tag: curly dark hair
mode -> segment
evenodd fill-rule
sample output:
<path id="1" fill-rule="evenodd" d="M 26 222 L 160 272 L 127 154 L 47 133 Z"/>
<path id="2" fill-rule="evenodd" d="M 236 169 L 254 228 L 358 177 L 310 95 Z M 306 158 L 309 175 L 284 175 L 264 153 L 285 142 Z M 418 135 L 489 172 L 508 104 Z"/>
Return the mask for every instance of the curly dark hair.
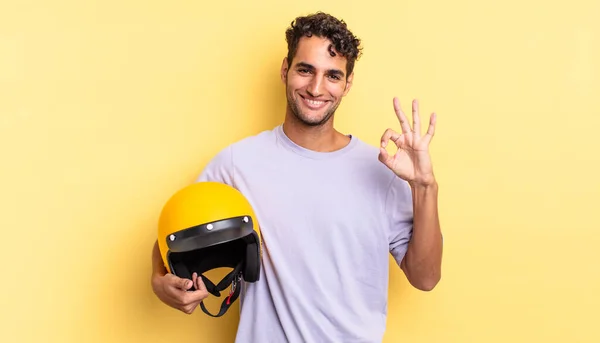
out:
<path id="1" fill-rule="evenodd" d="M 311 37 L 312 35 L 329 39 L 333 43 L 329 47 L 330 55 L 335 57 L 336 51 L 347 59 L 346 76 L 350 75 L 354 68 L 355 61 L 359 59 L 362 52 L 361 41 L 347 28 L 347 24 L 342 20 L 340 20 L 329 14 L 321 12 L 318 12 L 310 15 L 298 17 L 294 20 L 286 31 L 286 39 L 288 46 L 288 65 L 290 65 L 296 53 L 299 40 L 302 36 Z"/>

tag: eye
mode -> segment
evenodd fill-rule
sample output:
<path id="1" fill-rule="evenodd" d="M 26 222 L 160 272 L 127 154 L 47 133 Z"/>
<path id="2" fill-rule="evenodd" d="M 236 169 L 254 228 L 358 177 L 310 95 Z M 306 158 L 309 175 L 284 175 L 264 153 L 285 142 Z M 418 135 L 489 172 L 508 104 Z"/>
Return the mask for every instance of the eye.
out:
<path id="1" fill-rule="evenodd" d="M 330 78 L 337 81 L 342 79 L 337 75 L 333 74 L 328 76 L 330 77 L 328 78 Z"/>
<path id="2" fill-rule="evenodd" d="M 298 69 L 298 72 L 302 74 L 309 73 L 309 70 L 307 69 Z"/>

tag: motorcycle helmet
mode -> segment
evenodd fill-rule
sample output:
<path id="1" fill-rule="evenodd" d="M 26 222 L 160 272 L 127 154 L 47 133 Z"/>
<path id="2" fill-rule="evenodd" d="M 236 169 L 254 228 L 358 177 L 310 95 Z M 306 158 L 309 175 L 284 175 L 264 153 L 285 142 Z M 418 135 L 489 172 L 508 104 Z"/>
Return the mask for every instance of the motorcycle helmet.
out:
<path id="1" fill-rule="evenodd" d="M 226 184 L 215 182 L 197 182 L 181 189 L 171 196 L 161 211 L 158 226 L 158 243 L 160 252 L 167 271 L 179 277 L 191 279 L 195 271 L 201 278 L 210 294 L 220 298 L 220 292 L 231 286 L 230 294 L 222 301 L 220 312 L 214 315 L 207 310 L 203 303 L 200 304 L 203 312 L 213 317 L 221 317 L 239 296 L 241 280 L 252 283 L 259 280 L 261 249 L 260 232 L 254 211 L 245 197 L 236 189 Z M 203 275 L 207 271 L 221 267 L 232 268 L 232 271 L 216 284 Z"/>

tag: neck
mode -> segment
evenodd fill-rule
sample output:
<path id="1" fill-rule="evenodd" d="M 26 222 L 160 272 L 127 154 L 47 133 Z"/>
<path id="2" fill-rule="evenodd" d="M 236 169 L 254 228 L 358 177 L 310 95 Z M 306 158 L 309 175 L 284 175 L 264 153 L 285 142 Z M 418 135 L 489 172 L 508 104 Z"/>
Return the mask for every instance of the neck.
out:
<path id="1" fill-rule="evenodd" d="M 306 149 L 318 152 L 330 152 L 338 150 L 344 147 L 350 142 L 350 138 L 334 129 L 333 124 L 333 116 L 324 124 L 317 126 L 313 126 L 307 125 L 298 120 L 292 113 L 286 113 L 283 126 L 283 130 L 287 137 L 296 144 Z"/>

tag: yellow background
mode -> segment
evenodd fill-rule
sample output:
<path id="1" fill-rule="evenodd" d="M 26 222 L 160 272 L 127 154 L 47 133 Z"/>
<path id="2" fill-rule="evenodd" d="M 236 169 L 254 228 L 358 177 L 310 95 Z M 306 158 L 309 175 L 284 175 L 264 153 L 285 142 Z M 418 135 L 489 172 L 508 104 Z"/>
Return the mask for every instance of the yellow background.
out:
<path id="1" fill-rule="evenodd" d="M 173 191 L 193 181 L 209 159 L 227 144 L 278 124 L 283 118 L 285 99 L 278 68 L 285 53 L 284 30 L 295 16 L 323 9 L 345 19 L 364 43 L 364 57 L 357 63 L 354 87 L 337 112 L 338 127 L 375 145 L 386 127 L 399 128 L 392 107 L 392 96 L 399 96 L 406 110 L 412 97 L 420 98 L 424 115 L 436 110 L 440 119 L 431 151 L 440 187 L 440 206 L 445 242 L 443 279 L 433 292 L 424 293 L 411 289 L 397 267 L 391 267 L 389 315 L 385 342 L 600 342 L 598 327 L 600 302 L 600 222 L 598 215 L 600 160 L 598 132 L 600 121 L 600 1 L 414 1 L 261 1 L 4 1 L 0 6 L 0 231 L 1 235 L 0 342 L 232 342 L 236 325 L 237 305 L 222 319 L 211 319 L 198 310 L 191 317 L 162 305 L 150 289 L 150 253 L 160 208 Z"/>

